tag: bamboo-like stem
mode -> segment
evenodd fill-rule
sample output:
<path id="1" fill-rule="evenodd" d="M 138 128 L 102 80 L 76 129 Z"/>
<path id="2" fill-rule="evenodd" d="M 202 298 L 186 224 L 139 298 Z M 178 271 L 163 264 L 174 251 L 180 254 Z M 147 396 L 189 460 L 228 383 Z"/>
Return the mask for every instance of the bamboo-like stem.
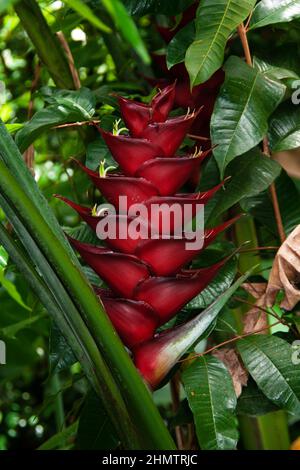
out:
<path id="1" fill-rule="evenodd" d="M 82 365 L 84 371 L 94 390 L 106 406 L 106 410 L 117 430 L 121 439 L 129 448 L 136 449 L 139 444 L 124 402 L 115 384 L 107 367 L 102 358 L 92 337 L 88 331 L 77 310 L 64 292 L 59 280 L 50 271 L 50 277 L 47 277 L 47 262 L 33 242 L 32 251 L 27 240 L 27 247 L 34 261 L 35 255 L 39 261 L 39 267 L 45 278 L 47 284 L 40 277 L 29 259 L 15 242 L 9 234 L 0 223 L 0 241 L 43 305 L 59 327 L 63 335 L 68 341 L 75 355 Z M 27 239 L 28 235 L 25 229 L 21 230 L 16 221 L 16 216 L 1 196 L 0 203 L 14 225 L 16 231 L 22 240 Z M 123 427 L 119 426 L 119 419 L 122 419 Z M 67 311 L 70 317 L 66 316 Z"/>
<path id="2" fill-rule="evenodd" d="M 281 243 L 285 241 L 286 237 L 283 225 L 279 204 L 277 194 L 275 183 L 270 184 L 270 193 L 276 222 L 278 233 Z M 248 40 L 247 36 L 247 32 L 246 28 L 243 23 L 238 26 L 238 33 L 243 47 L 246 63 L 251 67 L 253 66 L 251 54 Z M 263 150 L 265 154 L 269 157 L 271 157 L 271 153 L 269 147 L 269 143 L 266 135 L 263 140 Z"/>
<path id="3" fill-rule="evenodd" d="M 138 427 L 143 428 L 146 448 L 154 449 L 174 449 L 174 444 L 154 404 L 150 395 L 127 353 L 121 341 L 113 328 L 100 303 L 94 294 L 91 288 L 77 268 L 71 261 L 67 252 L 62 246 L 46 222 L 40 215 L 34 204 L 9 172 L 4 163 L 0 160 L 0 191 L 13 206 L 16 212 L 30 232 L 51 264 L 57 267 L 59 276 L 80 310 L 98 346 L 103 353 L 108 364 L 120 387 L 128 401 L 128 405 L 131 409 L 134 422 L 139 423 Z"/>
<path id="4" fill-rule="evenodd" d="M 43 15 L 38 3 L 34 0 L 21 0 L 14 5 L 14 7 L 16 12 L 20 19 L 22 25 L 31 40 L 42 63 L 44 63 L 51 77 L 59 88 L 74 89 L 75 86 L 68 62 L 58 40 L 52 32 Z"/>
<path id="5" fill-rule="evenodd" d="M 52 377 L 51 378 L 51 393 L 53 394 L 54 398 L 54 412 L 56 424 L 57 432 L 60 432 L 64 428 L 65 422 L 64 406 L 63 401 L 62 392 L 60 389 L 60 382 L 59 378 L 58 373 L 54 373 Z"/>

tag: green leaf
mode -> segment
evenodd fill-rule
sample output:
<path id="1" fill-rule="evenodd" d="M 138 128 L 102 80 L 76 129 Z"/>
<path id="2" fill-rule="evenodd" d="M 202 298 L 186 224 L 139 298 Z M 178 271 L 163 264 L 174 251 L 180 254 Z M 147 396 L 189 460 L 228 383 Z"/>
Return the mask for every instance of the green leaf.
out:
<path id="1" fill-rule="evenodd" d="M 285 233 L 288 235 L 300 222 L 300 195 L 292 179 L 291 179 L 283 169 L 280 176 L 275 182 L 276 190 Z M 257 196 L 245 199 L 241 201 L 241 205 L 242 209 L 251 214 L 270 231 L 276 236 L 278 236 L 278 231 L 275 220 L 273 206 L 271 201 L 269 192 L 264 192 Z"/>
<path id="2" fill-rule="evenodd" d="M 253 66 L 257 69 L 265 76 L 271 79 L 272 80 L 277 80 L 279 81 L 287 79 L 293 79 L 297 80 L 299 79 L 299 75 L 293 70 L 292 70 L 274 65 L 271 64 L 264 60 L 254 56 L 253 61 Z"/>
<path id="3" fill-rule="evenodd" d="M 5 268 L 7 266 L 8 258 L 8 254 L 2 245 L 1 247 L 0 245 L 0 269 L 3 268 Z"/>
<path id="4" fill-rule="evenodd" d="M 239 327 L 237 319 L 232 313 L 232 308 L 227 304 L 223 309 L 221 313 L 218 317 L 216 325 L 214 332 L 214 337 L 218 343 L 226 340 L 230 339 L 238 334 L 238 327 Z"/>
<path id="5" fill-rule="evenodd" d="M 278 163 L 261 153 L 259 149 L 255 148 L 232 161 L 228 168 L 227 174 L 232 175 L 232 177 L 226 187 L 220 194 L 220 198 L 212 215 L 216 217 L 237 203 L 243 198 L 257 195 L 268 188 L 273 181 L 278 177 L 281 171 L 281 167 Z"/>
<path id="6" fill-rule="evenodd" d="M 96 232 L 92 230 L 90 226 L 89 226 L 83 222 L 81 222 L 78 226 L 70 228 L 71 227 L 64 227 L 64 231 L 70 236 L 84 243 L 87 243 L 95 245 L 99 245 L 100 243 L 99 239 L 95 233 Z"/>
<path id="7" fill-rule="evenodd" d="M 11 123 L 7 123 L 5 124 L 6 128 L 10 134 L 13 134 L 22 128 L 24 124 L 20 123 L 15 123 L 9 124 Z"/>
<path id="8" fill-rule="evenodd" d="M 270 118 L 269 127 L 269 138 L 270 148 L 275 152 L 293 149 L 300 146 L 300 107 L 289 102 L 285 102 L 280 105 Z"/>
<path id="9" fill-rule="evenodd" d="M 149 13 L 156 14 L 175 15 L 180 13 L 192 4 L 195 0 L 177 0 L 175 2 L 168 0 L 122 0 L 131 15 L 143 16 Z"/>
<path id="10" fill-rule="evenodd" d="M 91 120 L 95 110 L 95 98 L 90 90 L 86 88 L 82 88 L 77 91 L 60 91 L 52 95 L 49 99 L 52 104 L 51 105 L 36 112 L 31 120 L 27 123 L 24 126 L 16 135 L 16 142 L 21 152 L 24 152 L 34 141 L 40 135 L 47 130 L 57 125 L 81 121 Z"/>
<path id="11" fill-rule="evenodd" d="M 60 371 L 68 369 L 74 364 L 77 360 L 71 348 L 59 329 L 53 321 L 53 323 L 50 331 L 49 350 L 49 354 L 50 374 L 52 375 Z"/>
<path id="12" fill-rule="evenodd" d="M 141 37 L 134 21 L 131 17 L 123 4 L 120 0 L 102 0 L 102 3 L 109 13 L 123 36 L 134 49 L 141 58 L 146 64 L 150 64 L 151 60 L 144 43 Z"/>
<path id="13" fill-rule="evenodd" d="M 292 21 L 292 20 L 300 17 L 300 0 L 261 0 L 254 9 L 250 24 L 250 29 L 260 28 L 267 25 L 279 23 Z"/>
<path id="14" fill-rule="evenodd" d="M 107 415 L 99 398 L 91 391 L 87 396 L 80 418 L 77 436 L 77 445 L 80 450 L 109 450 L 113 449 L 117 446 L 118 442 L 115 431 Z"/>
<path id="15" fill-rule="evenodd" d="M 167 51 L 167 66 L 169 69 L 174 65 L 183 62 L 185 59 L 186 50 L 190 45 L 192 43 L 195 36 L 195 24 L 193 20 L 183 28 L 173 37 L 168 46 Z"/>
<path id="16" fill-rule="evenodd" d="M 238 341 L 237 346 L 246 367 L 260 389 L 274 404 L 295 414 L 300 414 L 300 364 L 293 364 L 292 359 L 293 350 L 291 345 L 287 342 L 275 336 L 265 335 L 257 335 L 244 338 Z"/>
<path id="17" fill-rule="evenodd" d="M 0 285 L 2 285 L 8 293 L 10 296 L 12 298 L 21 306 L 25 309 L 29 311 L 33 310 L 28 306 L 26 305 L 16 287 L 14 283 L 7 278 L 5 276 L 5 270 L 0 268 Z"/>
<path id="18" fill-rule="evenodd" d="M 74 423 L 60 432 L 52 436 L 37 449 L 40 450 L 46 450 L 63 449 L 69 445 L 70 441 L 72 441 L 76 435 L 78 426 L 78 420 Z"/>
<path id="19" fill-rule="evenodd" d="M 118 166 L 118 165 L 113 158 L 108 148 L 103 139 L 99 137 L 99 138 L 88 144 L 86 152 L 86 166 L 92 170 L 95 171 L 98 169 L 101 161 L 105 160 L 107 166 Z"/>
<path id="20" fill-rule="evenodd" d="M 269 79 L 264 76 L 257 70 L 248 66 L 243 60 L 237 57 L 231 56 L 227 61 L 225 65 L 225 81 L 216 102 L 211 122 L 211 131 L 212 141 L 215 146 L 214 155 L 220 169 L 221 177 L 223 177 L 225 169 L 229 162 L 237 156 L 246 152 L 259 143 L 267 132 L 268 126 L 268 119 L 271 114 L 279 104 L 285 93 L 285 86 Z"/>
<path id="21" fill-rule="evenodd" d="M 27 328 L 31 327 L 31 325 L 43 318 L 44 318 L 48 315 L 45 314 L 40 314 L 33 316 L 26 319 L 13 324 L 1 329 L 1 335 L 2 335 L 9 338 L 15 338 L 17 334 L 18 333 L 23 330 Z M 25 308 L 29 309 L 28 307 Z"/>
<path id="22" fill-rule="evenodd" d="M 255 0 L 219 0 L 217 3 L 210 0 L 202 0 L 197 11 L 196 22 L 196 32 L 195 39 L 186 52 L 185 64 L 191 80 L 191 84 L 194 86 L 206 81 L 223 65 L 225 47 L 228 39 L 233 30 L 250 14 L 251 10 L 255 4 Z"/>
<path id="23" fill-rule="evenodd" d="M 76 11 L 80 15 L 100 30 L 106 33 L 110 33 L 112 32 L 111 28 L 106 25 L 98 18 L 87 4 L 80 0 L 65 0 L 65 3 L 69 5 L 69 7 Z"/>
<path id="24" fill-rule="evenodd" d="M 231 377 L 224 364 L 219 360 L 212 356 L 205 356 L 195 359 L 191 365 L 183 372 L 182 377 L 184 386 L 188 399 L 190 407 L 193 413 L 198 441 L 202 450 L 228 450 L 236 448 L 238 437 L 237 424 L 237 420 L 235 416 L 235 410 L 237 401 Z"/>
<path id="25" fill-rule="evenodd" d="M 255 417 L 267 414 L 268 413 L 280 409 L 270 401 L 262 392 L 257 386 L 254 380 L 250 377 L 248 380 L 247 386 L 242 388 L 242 393 L 238 400 L 237 407 L 237 413 L 240 414 Z"/>
<path id="26" fill-rule="evenodd" d="M 203 291 L 187 304 L 186 308 L 190 310 L 199 309 L 203 309 L 209 306 L 214 300 L 225 292 L 231 285 L 234 279 L 237 272 L 237 261 L 236 256 L 227 262 L 222 268 L 217 275 L 213 280 Z"/>

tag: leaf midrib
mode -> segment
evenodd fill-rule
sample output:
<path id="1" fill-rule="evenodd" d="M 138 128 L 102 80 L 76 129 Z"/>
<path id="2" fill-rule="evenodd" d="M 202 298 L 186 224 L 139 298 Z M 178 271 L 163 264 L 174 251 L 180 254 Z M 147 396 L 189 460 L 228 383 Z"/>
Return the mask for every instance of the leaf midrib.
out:
<path id="1" fill-rule="evenodd" d="M 260 348 L 255 344 L 251 343 L 251 345 L 256 351 L 264 356 L 275 368 L 280 374 L 280 375 L 290 391 L 291 391 L 293 397 L 296 398 L 296 399 L 300 407 L 300 401 L 292 388 L 285 378 L 280 370 L 273 360 Z M 273 398 L 270 398 L 271 401 L 273 401 Z"/>
<path id="2" fill-rule="evenodd" d="M 228 10 L 230 6 L 234 0 L 229 0 L 229 1 L 224 11 L 221 22 L 220 22 L 216 32 L 207 51 L 207 52 L 204 56 L 200 66 L 199 65 L 199 70 L 196 76 L 197 77 L 200 73 L 204 63 L 209 55 L 212 48 L 216 41 L 217 36 L 218 37 L 220 30 L 224 23 Z M 201 38 L 198 40 L 201 41 Z"/>
<path id="3" fill-rule="evenodd" d="M 235 125 L 234 130 L 230 139 L 228 147 L 223 159 L 222 172 L 223 173 L 225 168 L 224 167 L 224 163 L 228 162 L 227 161 L 227 158 L 233 142 L 233 140 L 235 137 L 242 118 L 245 113 L 245 112 L 249 105 L 250 100 L 251 100 L 256 83 L 261 72 L 257 71 L 252 84 L 248 97 L 242 110 L 239 116 L 239 118 L 236 122 L 236 127 Z"/>

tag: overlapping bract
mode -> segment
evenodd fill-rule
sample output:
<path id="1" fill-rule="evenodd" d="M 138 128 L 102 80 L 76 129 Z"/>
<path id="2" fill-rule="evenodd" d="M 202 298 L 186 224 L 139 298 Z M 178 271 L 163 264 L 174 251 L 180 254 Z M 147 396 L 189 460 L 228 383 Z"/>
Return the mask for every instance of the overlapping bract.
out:
<path id="1" fill-rule="evenodd" d="M 102 279 L 110 289 L 97 289 L 97 293 L 102 300 L 108 315 L 126 346 L 132 351 L 133 355 L 138 351 L 138 358 L 143 357 L 143 345 L 149 350 L 156 334 L 156 330 L 177 314 L 184 305 L 203 290 L 213 278 L 225 261 L 200 269 L 187 269 L 192 259 L 235 220 L 231 220 L 213 229 L 204 231 L 203 246 L 187 250 L 186 236 L 179 237 L 174 235 L 186 223 L 191 221 L 182 217 L 178 220 L 172 220 L 171 229 L 175 233 L 164 239 L 164 214 L 175 202 L 182 207 L 189 203 L 192 207 L 191 218 L 196 215 L 199 203 L 205 204 L 223 184 L 203 193 L 179 193 L 183 186 L 206 156 L 208 152 L 199 152 L 194 155 L 176 156 L 175 154 L 199 113 L 195 111 L 186 115 L 169 118 L 169 113 L 173 105 L 175 93 L 175 83 L 158 93 L 148 105 L 123 98 L 119 98 L 122 116 L 129 130 L 129 135 L 119 135 L 101 130 L 102 136 L 119 166 L 121 173 L 111 173 L 101 176 L 80 164 L 91 180 L 108 202 L 116 208 L 116 214 L 102 214 L 96 215 L 88 208 L 79 205 L 63 197 L 58 196 L 73 208 L 94 231 L 100 221 L 110 222 L 126 230 L 134 218 L 124 211 L 119 202 L 119 196 L 127 196 L 129 208 L 138 203 L 143 203 L 148 209 L 154 204 L 164 204 L 164 208 L 157 219 L 154 227 L 155 237 L 147 239 L 126 237 L 118 237 L 118 229 L 115 237 L 107 239 L 104 246 L 93 246 L 69 238 L 71 244 L 80 254 L 82 258 Z M 152 387 L 157 387 L 156 374 L 143 374 Z M 139 359 L 138 366 L 142 372 L 150 370 L 145 364 L 142 368 Z M 160 372 L 159 377 L 167 371 Z"/>

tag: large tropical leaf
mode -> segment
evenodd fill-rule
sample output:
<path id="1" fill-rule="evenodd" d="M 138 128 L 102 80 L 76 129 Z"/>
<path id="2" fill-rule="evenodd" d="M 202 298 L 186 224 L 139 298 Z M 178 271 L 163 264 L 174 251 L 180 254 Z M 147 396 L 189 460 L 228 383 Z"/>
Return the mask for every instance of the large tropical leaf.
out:
<path id="1" fill-rule="evenodd" d="M 73 122 L 91 120 L 95 110 L 95 99 L 91 91 L 86 88 L 82 88 L 77 91 L 61 91 L 57 92 L 50 97 L 50 106 L 46 107 L 35 113 L 33 117 L 16 135 L 16 142 L 21 152 L 24 152 L 35 139 L 43 132 L 55 126 Z"/>
<path id="2" fill-rule="evenodd" d="M 194 418 L 198 440 L 201 448 L 205 450 L 224 450 L 235 449 L 238 437 L 237 425 L 237 421 L 234 414 L 237 401 L 231 377 L 224 364 L 219 360 L 212 356 L 204 356 L 196 359 L 193 362 L 182 374 L 183 383 Z"/>
<path id="3" fill-rule="evenodd" d="M 250 29 L 259 28 L 270 24 L 274 24 L 284 22 L 288 22 L 296 18 L 300 17 L 300 0 L 261 0 L 257 5 L 253 13 L 250 24 Z"/>
<path id="4" fill-rule="evenodd" d="M 184 61 L 187 48 L 188 48 L 193 41 L 195 34 L 195 24 L 193 20 L 183 28 L 173 37 L 168 46 L 167 53 L 167 65 L 169 69 L 174 65 Z"/>
<path id="5" fill-rule="evenodd" d="M 231 33 L 249 14 L 255 4 L 255 0 L 219 0 L 217 3 L 210 0 L 202 0 L 197 11 L 196 22 L 196 32 L 195 39 L 186 52 L 185 64 L 190 76 L 192 85 L 196 85 L 204 82 L 210 78 L 217 69 L 221 67 L 223 62 L 226 43 Z"/>
<path id="6" fill-rule="evenodd" d="M 271 149 L 275 152 L 293 149 L 300 146 L 300 107 L 288 102 L 281 104 L 271 117 L 269 127 L 269 140 Z"/>
<path id="7" fill-rule="evenodd" d="M 279 176 L 281 169 L 280 165 L 276 162 L 263 154 L 256 148 L 238 157 L 232 161 L 228 168 L 228 173 L 233 176 L 222 193 L 221 191 L 218 202 L 212 215 L 216 217 L 245 197 L 255 196 L 268 188 L 273 181 Z"/>
<path id="8" fill-rule="evenodd" d="M 279 80 L 279 81 L 288 79 L 297 80 L 300 78 L 296 71 L 287 68 L 283 66 L 278 66 L 271 63 L 258 57 L 253 57 L 253 66 L 258 69 L 261 73 L 272 80 Z"/>
<path id="9" fill-rule="evenodd" d="M 230 286 L 237 272 L 237 259 L 232 257 L 225 266 L 221 269 L 217 275 L 209 285 L 197 296 L 188 303 L 186 307 L 188 310 L 203 309 L 208 307 L 214 300 L 225 292 Z"/>
<path id="10" fill-rule="evenodd" d="M 300 364 L 293 364 L 292 359 L 293 350 L 291 345 L 282 339 L 275 336 L 265 335 L 254 335 L 238 341 L 237 345 L 243 361 L 248 370 L 260 389 L 274 404 L 291 412 L 299 415 L 300 411 Z"/>
<path id="11" fill-rule="evenodd" d="M 268 119 L 271 113 L 276 109 L 284 95 L 285 91 L 285 86 L 278 82 L 273 81 L 263 75 L 257 70 L 248 66 L 242 59 L 232 56 L 227 61 L 225 65 L 225 71 L 226 73 L 225 82 L 217 99 L 211 122 L 211 131 L 212 141 L 215 146 L 214 155 L 217 161 L 222 178 L 226 167 L 231 160 L 252 148 L 260 142 L 267 131 L 268 127 Z"/>
<path id="12" fill-rule="evenodd" d="M 267 398 L 257 386 L 254 380 L 250 377 L 248 380 L 247 386 L 243 388 L 242 393 L 238 400 L 237 407 L 237 413 L 239 414 L 251 416 L 256 417 L 274 411 L 278 410 L 279 408 Z"/>

